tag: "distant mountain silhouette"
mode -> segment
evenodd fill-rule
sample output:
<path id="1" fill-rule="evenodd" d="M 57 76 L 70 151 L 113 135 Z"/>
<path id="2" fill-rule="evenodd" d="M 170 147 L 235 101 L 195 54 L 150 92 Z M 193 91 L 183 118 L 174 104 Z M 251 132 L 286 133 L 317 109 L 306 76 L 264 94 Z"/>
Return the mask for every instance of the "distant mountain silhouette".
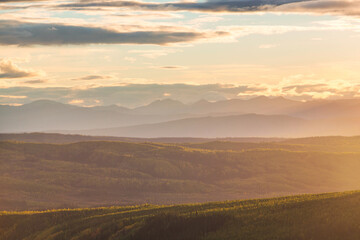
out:
<path id="1" fill-rule="evenodd" d="M 300 135 L 299 130 L 304 130 L 307 126 L 307 121 L 301 119 L 288 116 L 274 115 L 267 115 L 247 114 L 245 115 L 228 116 L 218 117 L 208 117 L 192 118 L 172 121 L 161 123 L 141 125 L 126 127 L 90 130 L 76 132 L 81 134 L 98 135 L 127 136 L 125 137 L 143 137 L 147 138 L 158 137 L 200 137 L 204 138 L 225 137 L 235 137 L 239 136 L 244 137 L 270 137 L 275 136 L 284 137 L 296 135 Z"/>
<path id="2" fill-rule="evenodd" d="M 0 105 L 0 133 L 44 131 L 53 132 L 78 133 L 79 129 L 85 133 L 131 137 L 264 137 L 297 137 L 313 135 L 349 135 L 358 134 L 358 119 L 360 119 L 360 99 L 334 100 L 317 100 L 305 102 L 295 101 L 280 97 L 257 97 L 249 100 L 236 99 L 224 100 L 216 102 L 210 102 L 202 100 L 192 104 L 186 104 L 170 99 L 158 100 L 147 105 L 131 109 L 115 105 L 90 107 L 82 107 L 46 100 L 41 100 L 20 106 L 8 106 Z"/>
<path id="3" fill-rule="evenodd" d="M 28 132 L 54 130 L 73 130 L 97 128 L 126 126 L 140 124 L 160 122 L 183 118 L 183 116 L 161 115 L 148 115 L 144 116 L 133 113 L 130 109 L 115 106 L 93 107 L 82 107 L 45 100 L 41 100 L 20 106 L 0 106 L 0 132 Z"/>
<path id="4" fill-rule="evenodd" d="M 170 99 L 158 100 L 148 105 L 136 108 L 133 111 L 137 113 L 146 114 L 152 113 L 153 114 L 200 114 L 223 113 L 236 114 L 240 113 L 275 114 L 280 114 L 303 104 L 302 102 L 294 101 L 280 97 L 272 98 L 262 96 L 247 100 L 239 99 L 224 100 L 216 102 L 209 102 L 205 100 L 201 100 L 192 104 L 187 105 L 175 100 Z"/>
<path id="5" fill-rule="evenodd" d="M 92 109 L 102 111 L 113 111 L 121 113 L 125 113 L 126 114 L 131 113 L 132 110 L 128 108 L 120 106 L 114 105 L 110 105 L 106 106 L 95 106 L 90 109 Z"/>
<path id="6" fill-rule="evenodd" d="M 308 102 L 298 109 L 294 109 L 288 113 L 291 115 L 309 119 L 317 119 L 340 118 L 360 118 L 360 99 L 343 99 L 345 100 L 324 101 L 324 100 L 320 101 L 316 101 Z"/>
<path id="7" fill-rule="evenodd" d="M 133 109 L 133 112 L 141 114 L 153 114 L 160 115 L 179 114 L 186 113 L 189 106 L 186 105 L 178 101 L 177 101 L 170 99 L 165 99 L 163 100 L 158 100 L 151 103 L 149 105 L 143 106 Z"/>

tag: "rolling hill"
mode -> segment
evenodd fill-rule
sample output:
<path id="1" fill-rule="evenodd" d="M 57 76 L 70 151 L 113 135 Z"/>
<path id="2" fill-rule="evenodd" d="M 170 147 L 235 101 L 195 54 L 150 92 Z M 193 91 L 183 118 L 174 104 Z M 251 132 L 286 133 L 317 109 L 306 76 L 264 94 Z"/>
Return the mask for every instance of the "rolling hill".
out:
<path id="1" fill-rule="evenodd" d="M 347 141 L 352 148 L 332 148 L 324 139 L 322 144 L 278 143 L 250 143 L 216 142 L 200 144 L 173 144 L 96 141 L 65 144 L 22 143 L 18 142 L 0 142 L 0 205 L 3 210 L 39 209 L 65 207 L 84 207 L 106 205 L 153 203 L 159 204 L 216 201 L 272 196 L 300 193 L 314 193 L 360 189 L 360 156 L 358 138 L 347 138 L 339 141 Z M 334 140 L 330 140 L 334 146 Z"/>
<path id="2" fill-rule="evenodd" d="M 93 240 L 97 239 L 108 240 L 112 239 L 127 240 L 175 240 L 179 239 L 196 240 L 236 240 L 240 239 L 257 240 L 271 239 L 286 240 L 290 239 L 301 240 L 315 239 L 320 240 L 352 240 L 360 238 L 360 192 L 346 192 L 315 195 L 306 195 L 256 200 L 217 202 L 200 204 L 165 206 L 147 205 L 85 209 L 52 210 L 41 212 L 0 212 L 0 240 L 19 240 L 23 239 L 52 240 L 79 239 Z"/>

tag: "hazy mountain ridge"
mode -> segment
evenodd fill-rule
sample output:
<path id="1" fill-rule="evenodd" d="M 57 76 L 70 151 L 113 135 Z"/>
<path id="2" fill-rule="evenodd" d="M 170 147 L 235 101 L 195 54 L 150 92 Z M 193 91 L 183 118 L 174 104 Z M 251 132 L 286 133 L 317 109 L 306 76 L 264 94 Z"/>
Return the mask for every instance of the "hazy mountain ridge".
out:
<path id="1" fill-rule="evenodd" d="M 150 138 L 157 137 L 196 137 L 205 138 L 228 137 L 235 137 L 239 136 L 244 137 L 281 137 L 298 136 L 298 130 L 304 131 L 308 125 L 307 121 L 301 119 L 288 116 L 261 115 L 253 114 L 247 114 L 245 115 L 241 115 L 218 117 L 206 117 L 192 118 L 177 120 L 161 123 L 143 125 L 139 125 L 127 127 L 92 130 L 78 131 L 76 133 L 91 135 L 106 135 L 117 136 L 140 137 Z M 304 132 L 302 136 L 307 136 Z"/>
<path id="2" fill-rule="evenodd" d="M 0 133 L 46 131 L 66 133 L 74 133 L 128 137 L 256 137 L 298 137 L 320 135 L 353 135 L 360 134 L 360 128 L 356 123 L 360 118 L 360 99 L 336 100 L 321 100 L 305 102 L 294 101 L 280 97 L 275 98 L 257 97 L 249 100 L 234 99 L 215 102 L 199 101 L 193 104 L 184 104 L 178 101 L 170 99 L 159 100 L 144 106 L 131 109 L 114 105 L 108 106 L 82 107 L 45 100 L 41 100 L 21 106 L 0 106 Z M 211 130 L 211 134 L 206 130 L 200 130 L 207 126 Z"/>
<path id="3" fill-rule="evenodd" d="M 245 114 L 240 115 L 217 117 L 205 117 L 189 118 L 158 123 L 115 128 L 94 129 L 75 131 L 54 131 L 60 133 L 73 133 L 87 135 L 128 137 L 143 138 L 168 138 L 172 137 L 179 138 L 193 137 L 198 138 L 222 138 L 251 137 L 270 138 L 279 137 L 283 138 L 317 136 L 352 136 L 360 134 L 360 118 L 356 119 L 329 119 L 309 120 L 283 115 L 269 115 Z"/>
<path id="4" fill-rule="evenodd" d="M 105 107 L 81 107 L 44 100 L 40 100 L 32 103 L 21 106 L 0 106 L 0 132 L 30 132 L 62 129 L 63 130 L 75 130 L 96 128 L 100 126 L 107 127 L 111 127 L 126 126 L 130 124 L 139 124 L 159 122 L 182 118 L 184 116 L 162 115 L 151 115 L 141 116 L 137 114 L 132 114 L 131 110 L 127 110 L 117 106 Z"/>

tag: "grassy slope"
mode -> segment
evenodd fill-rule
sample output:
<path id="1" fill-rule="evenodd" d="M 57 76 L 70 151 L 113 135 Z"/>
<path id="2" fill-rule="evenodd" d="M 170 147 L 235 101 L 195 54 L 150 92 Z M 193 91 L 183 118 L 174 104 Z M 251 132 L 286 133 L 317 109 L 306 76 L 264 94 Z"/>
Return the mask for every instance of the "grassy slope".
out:
<path id="1" fill-rule="evenodd" d="M 6 212 L 0 213 L 0 240 L 42 239 L 51 240 L 71 239 L 75 240 L 110 239 L 138 240 L 143 239 L 152 240 L 185 239 L 189 240 L 202 239 L 212 240 L 259 239 L 302 239 L 311 240 L 360 239 L 360 192 L 346 192 L 315 195 L 305 195 L 256 200 L 217 202 L 201 204 L 165 206 L 148 205 L 91 209 L 57 210 L 42 212 Z"/>
<path id="2" fill-rule="evenodd" d="M 26 143 L 0 142 L 0 209 L 22 209 L 57 208 L 62 206 L 83 207 L 103 205 L 148 203 L 176 203 L 218 201 L 230 199 L 249 198 L 299 193 L 342 191 L 360 188 L 360 152 L 314 152 L 318 145 L 291 144 L 286 149 L 283 145 L 263 143 L 255 144 L 244 144 L 223 142 L 207 143 L 217 149 L 225 147 L 231 150 L 198 149 L 199 143 L 186 147 L 178 145 L 146 143 L 102 142 L 83 142 L 63 145 Z M 296 149 L 299 145 L 303 151 Z M 325 143 L 319 147 L 324 148 Z"/>

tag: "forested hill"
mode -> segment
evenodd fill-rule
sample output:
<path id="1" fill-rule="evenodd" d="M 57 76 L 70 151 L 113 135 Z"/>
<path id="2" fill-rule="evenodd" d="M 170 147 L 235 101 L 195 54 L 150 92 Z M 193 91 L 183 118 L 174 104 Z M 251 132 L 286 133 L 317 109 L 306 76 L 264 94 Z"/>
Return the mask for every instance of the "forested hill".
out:
<path id="1" fill-rule="evenodd" d="M 117 239 L 122 240 L 186 240 L 236 240 L 240 239 L 255 240 L 273 239 L 284 240 L 292 239 L 299 240 L 307 240 L 311 239 L 322 240 L 351 240 L 360 239 L 360 192 L 347 192 L 316 195 L 307 195 L 258 200 L 217 202 L 201 204 L 166 206 L 147 205 L 90 209 L 58 210 L 39 212 L 6 212 L 0 213 L 0 240 L 18 240 L 23 239 L 34 240 L 65 240 L 69 239 L 80 240 L 94 240 L 98 239 L 105 240 Z"/>
<path id="2" fill-rule="evenodd" d="M 4 210 L 39 209 L 65 207 L 80 207 L 150 203 L 162 204 L 167 203 L 181 203 L 215 201 L 294 194 L 352 190 L 360 189 L 360 157 L 359 148 L 354 141 L 351 148 L 344 151 L 330 150 L 331 145 L 306 144 L 252 143 L 242 143 L 216 142 L 199 145 L 198 144 L 187 146 L 172 144 L 93 141 L 68 144 L 51 144 L 8 142 L 0 142 L 0 207 Z"/>

